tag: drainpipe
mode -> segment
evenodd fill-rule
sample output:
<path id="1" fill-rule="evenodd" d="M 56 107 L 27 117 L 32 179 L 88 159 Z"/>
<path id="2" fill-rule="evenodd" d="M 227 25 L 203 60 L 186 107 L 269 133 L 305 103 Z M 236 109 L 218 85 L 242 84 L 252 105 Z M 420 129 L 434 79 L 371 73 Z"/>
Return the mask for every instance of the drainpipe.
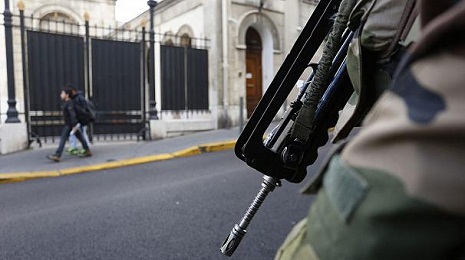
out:
<path id="1" fill-rule="evenodd" d="M 226 115 L 226 107 L 228 107 L 227 95 L 227 91 L 229 87 L 228 80 L 228 71 L 229 67 L 228 54 L 228 11 L 227 7 L 229 0 L 223 0 L 222 3 L 222 46 L 223 74 L 223 95 L 222 99 L 223 105 L 223 110 Z"/>

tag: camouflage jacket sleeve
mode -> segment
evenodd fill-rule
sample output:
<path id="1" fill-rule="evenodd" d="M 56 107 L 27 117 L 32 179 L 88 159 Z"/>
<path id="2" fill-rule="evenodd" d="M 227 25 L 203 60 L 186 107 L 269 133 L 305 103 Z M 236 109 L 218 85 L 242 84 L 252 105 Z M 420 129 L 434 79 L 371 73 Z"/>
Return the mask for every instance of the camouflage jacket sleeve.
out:
<path id="1" fill-rule="evenodd" d="M 405 58 L 391 89 L 382 96 L 365 121 L 364 128 L 356 139 L 346 147 L 343 157 L 351 166 L 381 170 L 401 179 L 408 192 L 413 196 L 432 203 L 446 210 L 465 215 L 465 182 L 463 152 L 465 145 L 465 118 L 462 114 L 465 110 L 465 91 L 463 84 L 465 77 L 463 70 L 465 66 L 465 8 L 465 0 L 435 18 L 430 15 L 431 22 L 424 21 L 424 32 L 417 45 L 411 51 L 410 56 Z M 422 1 L 429 11 L 436 1 Z"/>
<path id="2" fill-rule="evenodd" d="M 342 152 L 331 159 L 324 173 L 323 184 L 304 223 L 298 226 L 278 252 L 277 259 L 465 259 L 465 181 L 463 151 L 465 144 L 465 90 L 463 86 L 465 81 L 465 1 L 428 1 L 421 1 L 423 10 L 429 10 L 423 21 L 423 33 L 416 45 L 402 61 L 390 89 L 383 94 L 367 116 L 359 134 L 347 144 Z"/>

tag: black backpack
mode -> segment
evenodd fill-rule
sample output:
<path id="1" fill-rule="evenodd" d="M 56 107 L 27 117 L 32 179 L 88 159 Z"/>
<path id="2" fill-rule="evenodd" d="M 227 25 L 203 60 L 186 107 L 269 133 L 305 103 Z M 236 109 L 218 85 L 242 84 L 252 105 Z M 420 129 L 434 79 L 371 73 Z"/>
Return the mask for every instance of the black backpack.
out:
<path id="1" fill-rule="evenodd" d="M 94 105 L 89 101 L 83 97 L 79 95 L 73 99 L 73 103 L 76 114 L 77 121 L 82 125 L 87 125 L 92 122 L 96 121 L 96 115 L 94 107 Z"/>

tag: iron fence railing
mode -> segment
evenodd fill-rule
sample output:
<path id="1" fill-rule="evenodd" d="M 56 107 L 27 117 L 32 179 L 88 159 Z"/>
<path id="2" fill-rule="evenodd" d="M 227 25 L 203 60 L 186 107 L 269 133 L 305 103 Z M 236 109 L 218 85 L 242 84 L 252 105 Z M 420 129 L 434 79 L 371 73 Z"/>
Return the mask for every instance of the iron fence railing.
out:
<path id="1" fill-rule="evenodd" d="M 69 21 L 67 17 L 55 16 L 42 18 L 26 16 L 22 10 L 19 15 L 11 13 L 11 18 L 8 22 L 8 27 L 13 28 L 13 38 L 15 50 L 20 46 L 22 62 L 15 66 L 22 65 L 23 79 L 23 93 L 24 99 L 18 111 L 19 117 L 27 122 L 29 140 L 45 137 L 45 142 L 54 141 L 60 132 L 59 128 L 63 125 L 57 99 L 57 85 L 62 86 L 65 78 L 72 74 L 80 75 L 77 80 L 86 97 L 92 99 L 96 88 L 94 79 L 96 71 L 92 69 L 93 58 L 92 49 L 92 41 L 105 40 L 119 42 L 130 42 L 140 44 L 140 50 L 136 55 L 140 61 L 141 67 L 137 74 L 140 79 L 136 84 L 142 95 L 138 96 L 141 106 L 140 110 L 131 109 L 127 110 L 115 108 L 110 110 L 96 111 L 102 115 L 101 129 L 94 129 L 97 137 L 102 136 L 112 141 L 111 135 L 128 137 L 128 133 L 113 132 L 115 124 L 121 129 L 134 132 L 130 136 L 143 134 L 145 139 L 145 130 L 148 120 L 149 111 L 147 107 L 151 102 L 146 96 L 148 82 L 150 78 L 148 59 L 150 32 L 144 27 L 134 28 L 91 25 L 92 21 L 87 21 L 80 23 Z M 190 62 L 184 60 L 182 64 L 176 64 L 188 81 L 177 87 L 182 89 L 184 94 L 181 107 L 176 112 L 171 101 L 162 99 L 160 107 L 166 108 L 167 112 L 159 111 L 161 116 L 169 114 L 183 113 L 191 117 L 208 113 L 208 50 L 210 46 L 210 39 L 155 32 L 153 41 L 161 46 L 161 49 L 172 49 L 163 47 L 182 48 L 189 56 Z M 66 56 L 67 46 L 64 38 L 75 38 L 79 44 L 77 52 L 69 51 L 78 56 L 77 66 L 70 69 L 59 62 L 54 62 Z M 33 34 L 41 34 L 50 36 L 51 41 L 59 40 L 57 44 L 51 44 L 58 49 L 51 49 L 48 40 L 44 40 L 39 37 L 32 37 Z M 162 92 L 169 93 L 173 87 L 169 81 L 162 83 Z M 5 120 L 7 113 L 4 104 L 0 108 L 0 119 Z M 35 83 L 37 88 L 38 81 L 42 88 L 31 91 L 31 84 Z M 57 71 L 65 74 L 59 77 L 49 76 Z M 191 62 L 196 60 L 201 61 L 202 67 Z M 0 19 L 0 26 L 5 27 L 5 19 Z M 40 92 L 46 93 L 47 97 L 37 97 Z M 44 41 L 39 44 L 32 44 L 31 40 Z M 41 65 L 40 61 L 33 59 L 43 59 L 47 64 Z M 199 57 L 190 53 L 196 52 L 204 56 Z M 46 107 L 40 108 L 37 103 L 44 103 Z M 43 56 L 32 57 L 35 52 Z M 42 85 L 55 85 L 52 89 Z M 56 104 L 51 108 L 46 106 L 51 103 Z M 161 64 L 161 70 L 167 67 Z M 5 15 L 0 12 L 0 18 Z M 33 48 L 42 48 L 37 51 Z"/>
<path id="2" fill-rule="evenodd" d="M 139 26 L 136 28 L 127 28 L 127 26 L 120 27 L 116 26 L 103 26 L 95 24 L 89 21 L 83 23 L 67 21 L 65 18 L 40 18 L 32 16 L 24 16 L 24 26 L 26 30 L 38 31 L 70 35 L 85 37 L 87 33 L 92 38 L 117 40 L 122 41 L 140 42 L 144 37 L 145 33 L 145 39 L 149 39 L 149 28 L 145 28 L 144 26 Z M 170 33 L 166 33 L 154 32 L 154 42 L 160 44 L 186 47 L 200 49 L 210 49 L 210 39 L 206 38 L 194 37 L 183 34 L 184 35 L 178 35 Z M 12 14 L 12 26 L 18 28 L 21 26 L 21 14 Z M 4 25 L 2 18 L 0 25 Z"/>

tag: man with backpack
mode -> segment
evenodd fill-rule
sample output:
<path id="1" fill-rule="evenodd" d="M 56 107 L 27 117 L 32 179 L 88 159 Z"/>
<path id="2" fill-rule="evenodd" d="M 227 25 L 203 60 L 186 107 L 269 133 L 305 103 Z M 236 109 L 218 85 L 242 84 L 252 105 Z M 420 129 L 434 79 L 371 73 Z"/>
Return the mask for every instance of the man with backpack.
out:
<path id="1" fill-rule="evenodd" d="M 79 124 L 77 117 L 73 100 L 71 98 L 73 92 L 70 87 L 66 87 L 62 89 L 60 94 L 60 98 L 65 102 L 63 106 L 63 113 L 65 124 L 63 128 L 60 140 L 60 143 L 55 153 L 51 155 L 47 155 L 47 158 L 55 162 L 59 162 L 65 145 L 66 141 L 70 135 L 70 133 L 74 134 L 81 143 L 85 151 L 82 153 L 82 157 L 86 157 L 93 156 L 86 141 L 83 137 L 80 130 L 78 132 Z"/>
<path id="2" fill-rule="evenodd" d="M 90 104 L 84 97 L 82 92 L 77 90 L 71 83 L 66 85 L 72 90 L 72 94 L 71 98 L 76 112 L 76 116 L 80 126 L 78 129 L 81 133 L 88 145 L 91 145 L 87 134 L 87 126 L 95 120 L 93 111 Z M 75 135 L 71 134 L 69 138 L 70 146 L 66 151 L 67 154 L 74 155 L 78 155 L 84 153 L 85 151 L 84 149 L 80 150 L 77 149 L 77 140 Z"/>

